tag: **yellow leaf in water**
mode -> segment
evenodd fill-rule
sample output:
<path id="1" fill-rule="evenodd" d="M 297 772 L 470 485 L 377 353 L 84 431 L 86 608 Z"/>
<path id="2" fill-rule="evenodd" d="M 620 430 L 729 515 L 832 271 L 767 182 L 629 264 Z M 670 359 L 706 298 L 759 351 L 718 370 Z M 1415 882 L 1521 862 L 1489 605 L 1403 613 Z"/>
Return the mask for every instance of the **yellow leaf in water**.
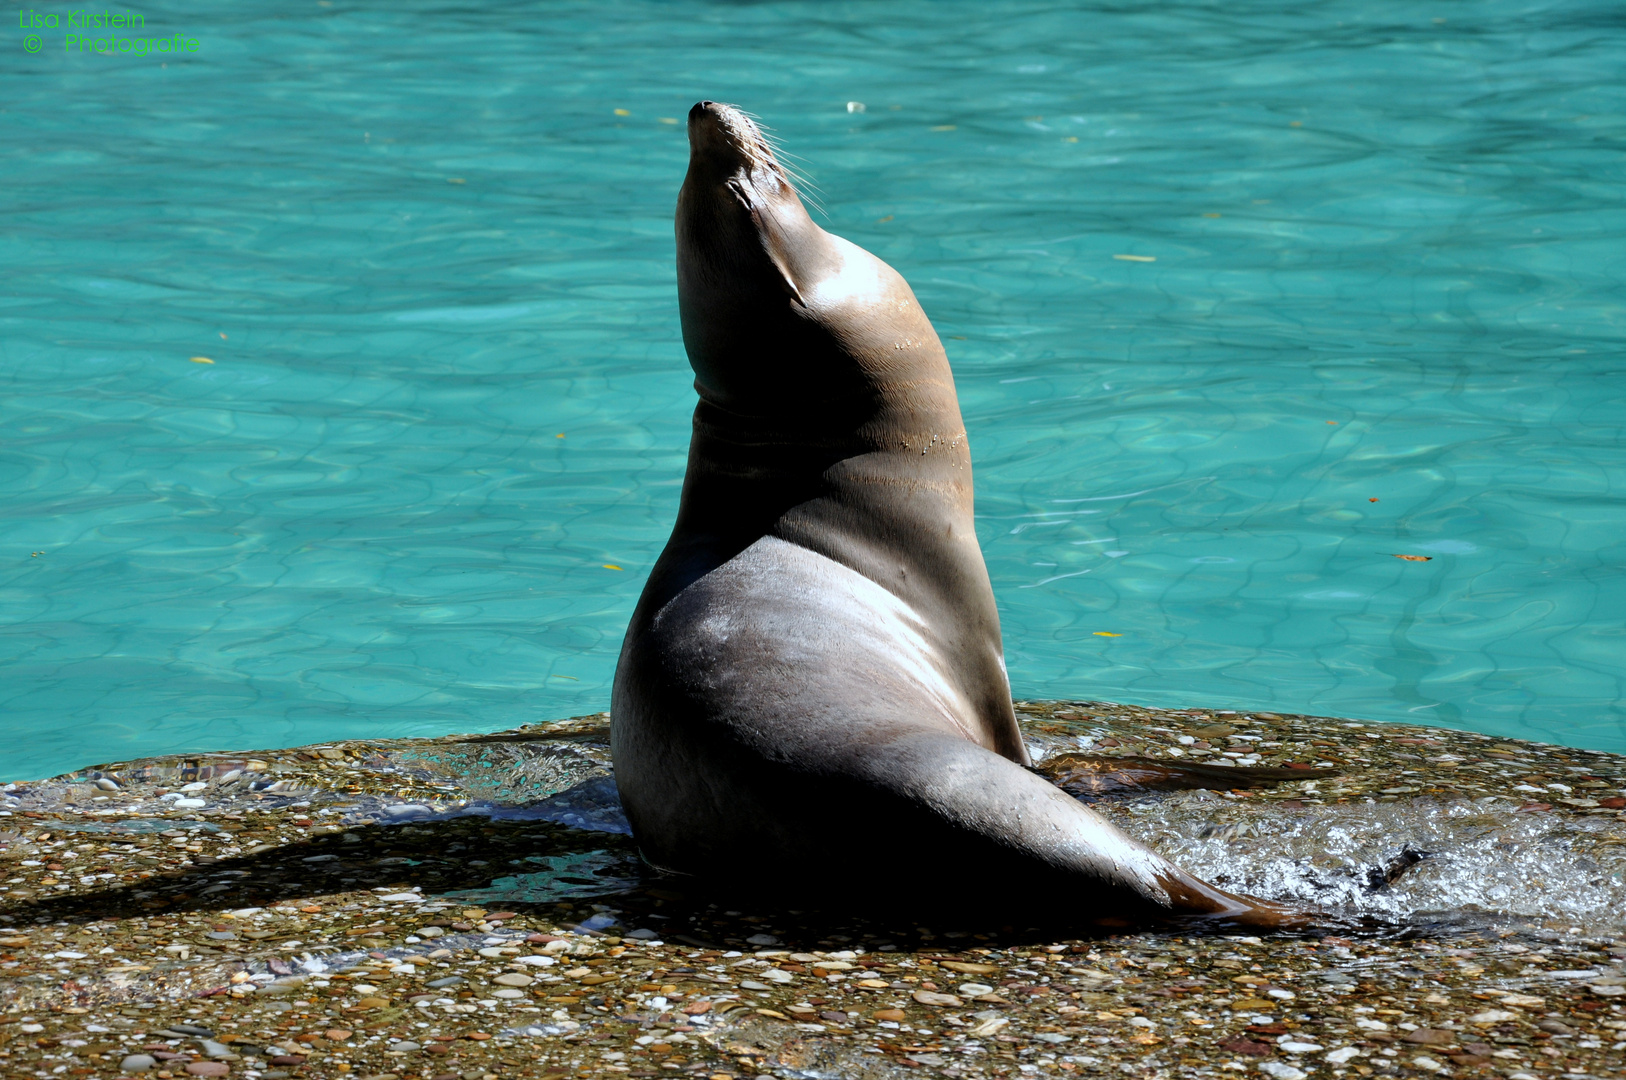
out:
<path id="1" fill-rule="evenodd" d="M 462 178 L 448 178 L 447 182 L 453 184 L 460 184 L 458 185 L 466 184 L 466 179 Z"/>
<path id="2" fill-rule="evenodd" d="M 556 438 L 562 439 L 566 437 L 566 433 L 557 433 Z"/>
<path id="3" fill-rule="evenodd" d="M 679 119 L 668 117 L 657 117 L 658 122 L 665 124 L 675 125 L 679 123 Z"/>
<path id="4" fill-rule="evenodd" d="M 611 570 L 615 570 L 619 571 L 623 569 L 622 567 L 616 565 L 610 564 L 603 564 L 603 568 Z"/>
<path id="5" fill-rule="evenodd" d="M 190 362 L 202 364 L 214 364 L 213 360 L 209 358 L 200 356 L 189 357 Z"/>
<path id="6" fill-rule="evenodd" d="M 1123 634 L 1112 632 L 1094 632 L 1094 636 L 1115 637 L 1124 636 Z"/>
<path id="7" fill-rule="evenodd" d="M 894 215 L 886 215 L 886 216 L 876 219 L 876 223 L 886 223 L 894 220 Z"/>
<path id="8" fill-rule="evenodd" d="M 943 132 L 952 131 L 957 129 L 957 125 L 938 125 L 931 128 L 932 131 L 937 132 Z"/>
<path id="9" fill-rule="evenodd" d="M 621 108 L 616 108 L 614 111 L 614 115 L 619 116 L 629 116 L 631 111 Z"/>
<path id="10" fill-rule="evenodd" d="M 1431 561 L 1432 556 L 1422 556 L 1406 554 L 1394 554 L 1391 556 L 1407 561 Z"/>
<path id="11" fill-rule="evenodd" d="M 1077 136 L 1069 136 L 1065 137 L 1063 141 L 1071 143 L 1077 143 L 1079 140 Z"/>
<path id="12" fill-rule="evenodd" d="M 1113 254 L 1114 260 L 1149 263 L 1156 261 L 1156 257 L 1127 254 Z"/>
<path id="13" fill-rule="evenodd" d="M 1203 213 L 1205 218 L 1220 218 L 1223 216 L 1219 213 Z"/>

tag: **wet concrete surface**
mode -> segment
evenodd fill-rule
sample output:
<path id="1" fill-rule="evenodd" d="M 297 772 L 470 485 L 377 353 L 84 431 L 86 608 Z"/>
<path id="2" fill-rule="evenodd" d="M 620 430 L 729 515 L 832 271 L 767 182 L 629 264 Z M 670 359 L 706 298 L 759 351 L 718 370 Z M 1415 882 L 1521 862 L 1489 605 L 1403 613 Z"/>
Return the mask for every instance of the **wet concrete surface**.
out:
<path id="1" fill-rule="evenodd" d="M 496 1078 L 613 1075 L 840 1077 L 1130 1075 L 1400 1076 L 1615 1077 L 1626 1068 L 1626 758 L 1441 730 L 1263 713 L 1150 709 L 1097 702 L 1022 702 L 1017 706 L 1039 769 L 1163 852 L 1224 884 L 1325 912 L 1312 929 L 1266 938 L 1197 927 L 1028 927 L 1019 896 L 1001 925 L 923 926 L 899 913 L 863 917 L 738 905 L 642 867 L 615 801 L 603 714 L 488 736 L 361 743 L 113 763 L 36 784 L 9 785 L 0 799 L 0 1076 Z M 945 891 L 976 867 L 921 867 Z"/>

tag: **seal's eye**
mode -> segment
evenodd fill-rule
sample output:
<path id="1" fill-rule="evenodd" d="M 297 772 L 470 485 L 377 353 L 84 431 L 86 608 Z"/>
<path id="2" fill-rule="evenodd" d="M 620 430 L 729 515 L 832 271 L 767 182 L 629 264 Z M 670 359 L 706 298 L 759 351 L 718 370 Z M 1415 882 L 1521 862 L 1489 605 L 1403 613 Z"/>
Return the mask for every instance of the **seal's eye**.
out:
<path id="1" fill-rule="evenodd" d="M 757 211 L 757 205 L 749 184 L 736 177 L 728 180 L 726 185 L 745 209 L 754 215 Z"/>

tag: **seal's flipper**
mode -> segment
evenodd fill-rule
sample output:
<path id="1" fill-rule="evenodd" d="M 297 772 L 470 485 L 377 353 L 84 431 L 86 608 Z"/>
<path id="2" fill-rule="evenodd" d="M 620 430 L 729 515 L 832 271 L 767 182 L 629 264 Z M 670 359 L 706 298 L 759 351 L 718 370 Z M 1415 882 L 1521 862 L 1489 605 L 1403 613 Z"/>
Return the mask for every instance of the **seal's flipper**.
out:
<path id="1" fill-rule="evenodd" d="M 1327 778 L 1338 774 L 1338 770 L 1283 767 L 1227 767 L 1144 758 L 1065 754 L 1051 757 L 1036 766 L 1037 770 L 1054 784 L 1075 797 L 1086 801 L 1106 797 L 1143 794 L 1149 792 L 1201 789 L 1222 790 L 1249 789 L 1289 782 Z"/>

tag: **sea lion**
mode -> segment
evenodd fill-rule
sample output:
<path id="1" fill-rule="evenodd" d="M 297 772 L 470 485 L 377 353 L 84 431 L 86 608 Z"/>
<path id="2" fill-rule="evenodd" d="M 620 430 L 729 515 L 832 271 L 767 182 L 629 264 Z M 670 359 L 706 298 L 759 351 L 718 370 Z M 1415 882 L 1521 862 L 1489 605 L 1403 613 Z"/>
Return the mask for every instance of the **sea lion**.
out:
<path id="1" fill-rule="evenodd" d="M 613 686 L 612 740 L 615 780 L 637 843 L 650 864 L 667 871 L 829 902 L 899 897 L 916 906 L 938 902 L 1028 917 L 1046 909 L 1073 918 L 1194 915 L 1254 924 L 1277 922 L 1278 909 L 1223 892 L 1178 869 L 1033 772 L 1013 713 L 995 601 L 974 531 L 970 453 L 945 350 L 908 285 L 890 265 L 812 222 L 787 171 L 756 125 L 735 107 L 701 101 L 687 117 L 691 157 L 676 209 L 677 277 L 683 337 L 699 396 L 677 521 L 629 623 Z"/>

